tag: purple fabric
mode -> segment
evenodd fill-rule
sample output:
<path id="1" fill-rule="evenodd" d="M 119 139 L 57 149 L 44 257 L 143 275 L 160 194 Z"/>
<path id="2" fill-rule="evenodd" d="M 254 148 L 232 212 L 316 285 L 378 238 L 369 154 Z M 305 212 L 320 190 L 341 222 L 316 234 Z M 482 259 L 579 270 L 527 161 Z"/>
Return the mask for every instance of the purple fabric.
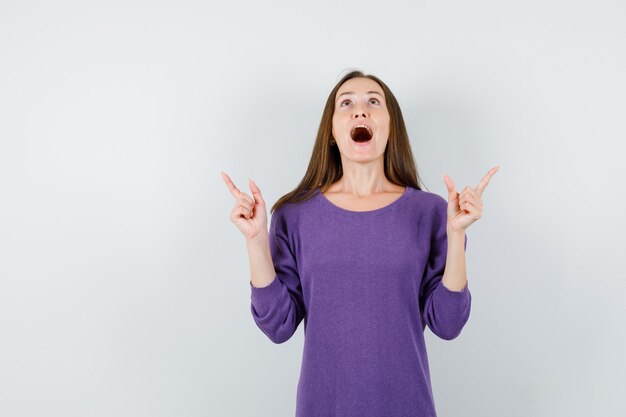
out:
<path id="1" fill-rule="evenodd" d="M 450 340 L 459 335 L 470 315 L 471 295 L 467 284 L 462 291 L 451 291 L 441 283 L 447 255 L 447 200 L 436 194 L 406 186 L 405 192 L 389 205 L 379 209 L 363 212 L 345 210 L 333 204 L 317 189 L 314 198 L 303 202 L 283 205 L 271 215 L 269 237 L 276 278 L 265 288 L 251 287 L 251 310 L 255 323 L 273 343 L 283 343 L 293 335 L 300 322 L 304 319 L 304 344 L 300 376 L 297 388 L 296 417 L 436 417 L 424 333 L 426 325 L 440 338 Z"/>

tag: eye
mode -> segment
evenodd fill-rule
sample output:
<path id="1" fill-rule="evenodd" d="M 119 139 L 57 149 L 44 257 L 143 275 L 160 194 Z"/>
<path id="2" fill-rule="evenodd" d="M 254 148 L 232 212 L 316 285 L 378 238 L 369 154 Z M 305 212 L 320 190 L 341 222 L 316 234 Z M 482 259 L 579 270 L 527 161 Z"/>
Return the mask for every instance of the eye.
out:
<path id="1" fill-rule="evenodd" d="M 350 103 L 350 100 L 345 100 L 341 102 L 342 107 L 346 102 Z"/>
<path id="2" fill-rule="evenodd" d="M 380 104 L 379 100 L 375 98 L 371 98 L 370 101 L 370 102 L 374 101 L 375 103 L 373 104 Z"/>

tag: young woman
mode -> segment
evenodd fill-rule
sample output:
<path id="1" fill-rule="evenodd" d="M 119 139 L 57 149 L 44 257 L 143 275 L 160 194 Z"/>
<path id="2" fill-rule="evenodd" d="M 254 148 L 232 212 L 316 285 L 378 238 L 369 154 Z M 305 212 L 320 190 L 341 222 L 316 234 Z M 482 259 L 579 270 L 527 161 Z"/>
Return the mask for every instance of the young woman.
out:
<path id="1" fill-rule="evenodd" d="M 332 90 L 327 100 L 306 174 L 295 189 L 278 200 L 272 208 L 271 225 L 268 234 L 266 206 L 259 188 L 250 180 L 251 197 L 237 188 L 226 174 L 222 175 L 236 201 L 230 217 L 246 238 L 251 270 L 251 310 L 254 321 L 273 343 L 283 343 L 289 339 L 304 319 L 304 348 L 296 402 L 296 417 L 349 417 L 436 416 L 424 336 L 426 325 L 439 337 L 448 340 L 456 338 L 469 318 L 471 299 L 466 277 L 465 252 L 467 227 L 482 216 L 481 194 L 499 167 L 491 168 L 476 188 L 466 187 L 458 194 L 450 177 L 443 176 L 448 192 L 448 201 L 439 195 L 422 190 L 400 108 L 390 89 L 377 77 L 354 71 L 344 76 Z"/>

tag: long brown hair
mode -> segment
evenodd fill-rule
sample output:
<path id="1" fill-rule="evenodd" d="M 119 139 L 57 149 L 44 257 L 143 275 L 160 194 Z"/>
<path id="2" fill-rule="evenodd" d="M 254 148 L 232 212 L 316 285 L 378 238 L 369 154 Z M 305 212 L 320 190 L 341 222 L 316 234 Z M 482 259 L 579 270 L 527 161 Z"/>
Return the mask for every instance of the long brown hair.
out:
<path id="1" fill-rule="evenodd" d="M 390 118 L 390 126 L 388 142 L 384 154 L 384 174 L 389 181 L 397 185 L 408 186 L 421 190 L 420 181 L 400 107 L 395 97 L 387 85 L 374 75 L 365 74 L 360 71 L 351 71 L 342 77 L 330 93 L 324 108 L 308 167 L 304 176 L 295 189 L 280 198 L 271 208 L 271 214 L 284 203 L 295 203 L 310 199 L 318 187 L 323 193 L 334 183 L 342 177 L 343 172 L 339 150 L 337 146 L 331 146 L 330 141 L 332 137 L 332 120 L 335 109 L 335 96 L 342 84 L 353 78 L 368 78 L 378 83 L 383 89 Z"/>

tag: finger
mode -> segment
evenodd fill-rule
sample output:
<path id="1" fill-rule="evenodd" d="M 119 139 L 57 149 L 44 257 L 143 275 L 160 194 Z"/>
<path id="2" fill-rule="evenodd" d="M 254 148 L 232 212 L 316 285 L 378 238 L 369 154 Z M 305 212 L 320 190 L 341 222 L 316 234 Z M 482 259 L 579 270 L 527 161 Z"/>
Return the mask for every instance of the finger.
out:
<path id="1" fill-rule="evenodd" d="M 475 204 L 470 201 L 464 201 L 460 206 L 460 208 L 469 212 L 473 212 L 477 210 L 478 210 L 478 208 Z"/>
<path id="2" fill-rule="evenodd" d="M 251 207 L 247 202 L 243 202 L 239 204 L 233 209 L 233 211 L 234 215 L 238 217 L 243 217 L 247 219 L 251 218 L 253 214 L 253 207 Z"/>
<path id="3" fill-rule="evenodd" d="M 459 203 L 459 208 L 463 213 L 468 214 L 472 217 L 475 218 L 479 217 L 482 208 L 473 203 L 473 202 L 469 200 L 465 200 Z"/>
<path id="4" fill-rule="evenodd" d="M 454 183 L 450 177 L 446 175 L 444 175 L 444 181 L 448 191 L 448 198 L 449 200 L 453 200 L 458 196 L 458 192 L 455 189 Z"/>
<path id="5" fill-rule="evenodd" d="M 490 180 L 493 176 L 499 169 L 499 165 L 489 170 L 487 174 L 483 177 L 476 189 L 476 190 L 480 196 L 481 195 L 488 184 Z"/>
<path id="6" fill-rule="evenodd" d="M 253 195 L 255 202 L 258 204 L 265 206 L 265 202 L 263 198 L 262 197 L 261 192 L 257 185 L 256 185 L 252 179 L 249 179 L 249 185 Z"/>
<path id="7" fill-rule="evenodd" d="M 475 198 L 480 198 L 480 196 L 476 190 L 471 188 L 469 188 L 467 192 L 468 195 L 470 195 Z"/>
<path id="8" fill-rule="evenodd" d="M 239 203 L 238 207 L 242 208 L 250 212 L 252 212 L 253 208 L 253 204 L 245 200 Z"/>
<path id="9" fill-rule="evenodd" d="M 227 174 L 223 172 L 221 172 L 222 177 L 226 183 L 229 189 L 229 190 L 234 197 L 238 197 L 241 192 L 235 185 Z"/>
<path id="10" fill-rule="evenodd" d="M 240 192 L 239 198 L 241 203 L 242 202 L 246 201 L 245 202 L 252 206 L 253 205 L 255 204 L 254 199 L 246 193 L 244 192 Z"/>
<path id="11" fill-rule="evenodd" d="M 474 191 L 471 187 L 467 186 L 460 192 L 460 201 L 465 201 L 469 196 L 473 195 Z"/>
<path id="12" fill-rule="evenodd" d="M 471 196 L 476 196 L 476 193 L 471 187 L 467 186 L 461 191 L 460 196 L 460 201 L 464 201 Z"/>
<path id="13" fill-rule="evenodd" d="M 247 213 L 243 207 L 240 206 L 236 206 L 231 212 L 231 220 L 236 223 L 238 223 L 242 219 L 247 219 Z"/>
<path id="14" fill-rule="evenodd" d="M 469 203 L 468 202 L 466 206 L 464 209 L 470 216 L 471 217 L 477 220 L 481 217 L 481 210 L 473 205 Z"/>
<path id="15" fill-rule="evenodd" d="M 249 219 L 252 217 L 253 213 L 252 214 L 252 209 L 247 207 L 240 207 L 240 211 L 243 216 L 247 219 Z"/>
<path id="16" fill-rule="evenodd" d="M 469 202 L 473 204 L 473 205 L 477 207 L 481 207 L 482 205 L 482 200 L 480 197 L 468 193 L 464 195 L 463 195 L 460 201 L 460 205 L 466 202 Z"/>
<path id="17" fill-rule="evenodd" d="M 464 191 L 466 193 L 473 196 L 478 197 L 478 193 L 477 193 L 476 189 L 472 188 L 468 186 Z"/>

